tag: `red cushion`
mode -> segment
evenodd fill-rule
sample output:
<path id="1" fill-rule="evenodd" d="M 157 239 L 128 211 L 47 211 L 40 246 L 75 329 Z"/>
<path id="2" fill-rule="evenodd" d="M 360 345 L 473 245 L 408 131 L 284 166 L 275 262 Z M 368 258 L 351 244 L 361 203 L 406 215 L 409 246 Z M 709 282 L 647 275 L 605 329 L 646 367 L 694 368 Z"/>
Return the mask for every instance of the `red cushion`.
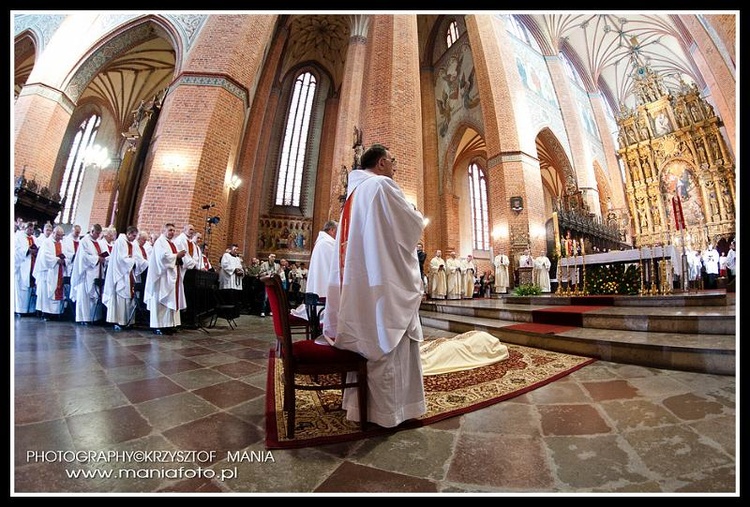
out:
<path id="1" fill-rule="evenodd" d="M 328 345 L 317 344 L 314 340 L 295 341 L 292 345 L 292 351 L 295 359 L 299 364 L 305 364 L 358 361 L 363 359 L 363 357 L 351 351 L 341 349 Z"/>

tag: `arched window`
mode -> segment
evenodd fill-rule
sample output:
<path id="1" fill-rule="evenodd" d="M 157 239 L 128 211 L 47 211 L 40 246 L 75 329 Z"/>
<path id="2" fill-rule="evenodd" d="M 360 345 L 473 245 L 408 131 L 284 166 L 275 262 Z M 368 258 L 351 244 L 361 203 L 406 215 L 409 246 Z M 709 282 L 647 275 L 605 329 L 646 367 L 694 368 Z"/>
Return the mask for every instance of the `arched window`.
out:
<path id="1" fill-rule="evenodd" d="M 471 208 L 472 237 L 473 247 L 476 250 L 489 250 L 490 245 L 489 240 L 489 224 L 486 179 L 483 172 L 476 163 L 471 163 L 468 168 L 469 187 Z"/>
<path id="2" fill-rule="evenodd" d="M 76 214 L 79 197 L 86 167 L 86 158 L 95 141 L 101 121 L 101 117 L 95 114 L 80 123 L 75 134 L 66 165 L 59 194 L 64 198 L 64 207 L 56 219 L 56 223 L 72 223 Z"/>
<path id="3" fill-rule="evenodd" d="M 456 42 L 459 37 L 459 33 L 457 24 L 455 20 L 451 21 L 448 27 L 446 35 L 446 39 L 447 47 L 449 48 Z"/>
<path id="4" fill-rule="evenodd" d="M 297 77 L 295 81 L 284 133 L 276 189 L 275 205 L 280 206 L 300 206 L 300 200 L 308 135 L 313 104 L 317 83 L 315 76 L 309 72 L 304 72 Z"/>

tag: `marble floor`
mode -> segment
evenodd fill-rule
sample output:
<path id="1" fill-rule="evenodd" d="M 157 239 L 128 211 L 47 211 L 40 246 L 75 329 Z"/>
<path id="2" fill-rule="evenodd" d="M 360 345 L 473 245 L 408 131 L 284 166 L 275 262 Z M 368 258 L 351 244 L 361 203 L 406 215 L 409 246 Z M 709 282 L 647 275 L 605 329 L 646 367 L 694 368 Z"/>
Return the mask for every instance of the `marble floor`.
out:
<path id="1" fill-rule="evenodd" d="M 173 336 L 155 336 L 147 329 L 115 331 L 110 327 L 78 325 L 29 317 L 15 318 L 11 325 L 13 343 L 11 496 L 131 494 L 278 495 L 306 493 L 355 495 L 360 493 L 437 496 L 658 495 L 738 495 L 736 440 L 736 377 L 665 370 L 597 361 L 557 381 L 507 401 L 429 426 L 362 441 L 294 450 L 266 450 L 264 446 L 264 416 L 267 354 L 274 341 L 272 319 L 242 314 L 234 331 L 221 318 L 216 329 L 183 330 Z M 444 336 L 447 332 L 425 328 L 427 337 Z"/>

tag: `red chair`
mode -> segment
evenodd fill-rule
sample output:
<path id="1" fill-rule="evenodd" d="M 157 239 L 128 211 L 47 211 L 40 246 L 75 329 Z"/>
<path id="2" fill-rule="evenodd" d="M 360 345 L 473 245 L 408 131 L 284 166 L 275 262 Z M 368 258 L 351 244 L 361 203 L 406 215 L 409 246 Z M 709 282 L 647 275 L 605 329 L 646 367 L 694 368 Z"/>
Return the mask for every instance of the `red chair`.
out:
<path id="1" fill-rule="evenodd" d="M 357 387 L 361 429 L 365 430 L 367 422 L 367 360 L 359 354 L 327 345 L 321 345 L 312 340 L 293 341 L 290 326 L 288 303 L 283 291 L 280 278 L 277 274 L 260 278 L 265 285 L 272 313 L 274 327 L 277 338 L 277 349 L 280 353 L 283 366 L 284 399 L 283 408 L 287 413 L 287 438 L 293 438 L 295 429 L 296 390 L 310 390 L 317 391 L 339 389 L 343 389 Z M 337 378 L 337 382 L 322 384 L 316 383 L 304 384 L 297 382 L 297 375 L 308 375 L 312 378 L 322 375 L 329 375 L 333 378 Z M 356 373 L 356 381 L 347 381 L 347 375 L 350 371 Z"/>

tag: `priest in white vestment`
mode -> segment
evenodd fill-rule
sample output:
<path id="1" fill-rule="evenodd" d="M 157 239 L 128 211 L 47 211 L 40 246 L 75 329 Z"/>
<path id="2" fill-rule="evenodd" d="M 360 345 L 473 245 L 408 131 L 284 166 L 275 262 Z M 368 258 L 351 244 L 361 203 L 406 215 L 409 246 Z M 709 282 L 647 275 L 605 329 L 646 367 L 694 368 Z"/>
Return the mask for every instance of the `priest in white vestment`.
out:
<path id="1" fill-rule="evenodd" d="M 176 233 L 174 224 L 168 223 L 163 228 L 163 232 L 156 240 L 152 251 L 149 257 L 148 278 L 144 292 L 146 304 L 150 314 L 150 326 L 156 335 L 173 334 L 181 324 L 180 310 L 187 308 L 183 283 L 186 267 L 183 259 L 187 254 L 187 250 L 179 250 L 172 241 Z"/>
<path id="2" fill-rule="evenodd" d="M 191 224 L 187 224 L 183 227 L 183 231 L 172 240 L 178 250 L 186 250 L 187 253 L 183 259 L 184 269 L 196 269 L 200 270 L 202 266 L 201 261 L 201 252 L 194 240 L 195 232 L 195 227 Z"/>
<path id="3" fill-rule="evenodd" d="M 467 255 L 466 259 L 463 263 L 462 267 L 463 287 L 463 297 L 469 299 L 473 298 L 476 279 L 476 265 L 472 255 Z"/>
<path id="4" fill-rule="evenodd" d="M 15 308 L 15 314 L 20 315 L 36 313 L 36 306 L 32 299 L 32 288 L 34 284 L 34 280 L 32 276 L 32 272 L 38 252 L 38 246 L 37 239 L 34 235 L 34 226 L 33 222 L 27 222 L 24 226 L 24 230 L 16 232 L 15 236 L 14 255 Z"/>
<path id="5" fill-rule="evenodd" d="M 429 290 L 430 298 L 435 299 L 445 299 L 447 292 L 447 276 L 445 266 L 445 259 L 442 258 L 442 251 L 437 249 L 435 256 L 431 259 L 429 267 Z"/>
<path id="6" fill-rule="evenodd" d="M 346 201 L 339 225 L 330 273 L 326 309 L 323 320 L 324 335 L 334 340 L 334 346 L 359 353 L 368 359 L 368 420 L 383 427 L 394 427 L 406 420 L 419 417 L 426 412 L 426 407 L 419 346 L 423 336 L 418 313 L 422 298 L 420 273 L 416 248 L 423 231 L 423 216 L 405 197 L 401 189 L 392 179 L 395 161 L 386 147 L 375 144 L 364 153 L 361 160 L 362 168 L 353 170 L 349 173 Z M 356 389 L 346 389 L 342 404 L 349 420 L 359 421 Z"/>
<path id="7" fill-rule="evenodd" d="M 551 263 L 548 257 L 544 253 L 534 258 L 533 264 L 532 279 L 534 284 L 538 285 L 543 293 L 547 293 L 551 292 L 551 282 L 549 274 L 549 270 L 551 266 Z"/>
<path id="8" fill-rule="evenodd" d="M 67 262 L 66 263 L 65 277 L 71 277 L 74 261 L 80 242 L 81 226 L 76 224 L 72 227 L 71 232 L 64 237 L 63 242 L 63 253 L 65 254 Z"/>
<path id="9" fill-rule="evenodd" d="M 50 236 L 43 240 L 39 248 L 33 271 L 33 275 L 36 280 L 37 293 L 36 310 L 40 312 L 45 320 L 53 316 L 58 316 L 63 312 L 64 294 L 63 282 L 66 260 L 62 250 L 62 241 L 65 235 L 62 226 L 56 226 Z"/>
<path id="10" fill-rule="evenodd" d="M 98 224 L 94 224 L 89 234 L 85 235 L 80 241 L 71 273 L 71 299 L 76 302 L 76 322 L 86 325 L 101 320 L 104 316 L 104 308 L 101 299 L 105 273 L 106 259 L 109 253 L 105 242 L 101 241 L 102 227 Z"/>
<path id="11" fill-rule="evenodd" d="M 326 299 L 328 287 L 328 278 L 330 274 L 332 257 L 335 246 L 335 239 L 338 227 L 338 222 L 331 220 L 324 224 L 323 230 L 319 231 L 318 236 L 314 244 L 311 256 L 309 269 L 307 271 L 306 292 L 317 294 L 321 298 Z M 306 306 L 302 303 L 290 313 L 300 318 L 307 319 Z"/>
<path id="12" fill-rule="evenodd" d="M 132 324 L 137 300 L 135 296 L 136 280 L 136 269 L 142 269 L 143 264 L 136 263 L 139 256 L 135 242 L 139 230 L 134 226 L 129 226 L 124 234 L 120 234 L 114 243 L 112 252 L 109 259 L 109 264 L 106 274 L 102 301 L 107 309 L 106 322 L 114 324 L 114 329 L 119 330 Z"/>
<path id="13" fill-rule="evenodd" d="M 461 299 L 463 291 L 461 275 L 461 261 L 456 256 L 456 254 L 453 250 L 446 261 L 447 287 L 446 299 L 450 300 Z"/>
<path id="14" fill-rule="evenodd" d="M 493 263 L 495 268 L 495 272 L 494 293 L 507 293 L 507 289 L 509 284 L 509 273 L 508 269 L 509 263 L 509 259 L 507 255 L 501 253 L 495 256 Z"/>

